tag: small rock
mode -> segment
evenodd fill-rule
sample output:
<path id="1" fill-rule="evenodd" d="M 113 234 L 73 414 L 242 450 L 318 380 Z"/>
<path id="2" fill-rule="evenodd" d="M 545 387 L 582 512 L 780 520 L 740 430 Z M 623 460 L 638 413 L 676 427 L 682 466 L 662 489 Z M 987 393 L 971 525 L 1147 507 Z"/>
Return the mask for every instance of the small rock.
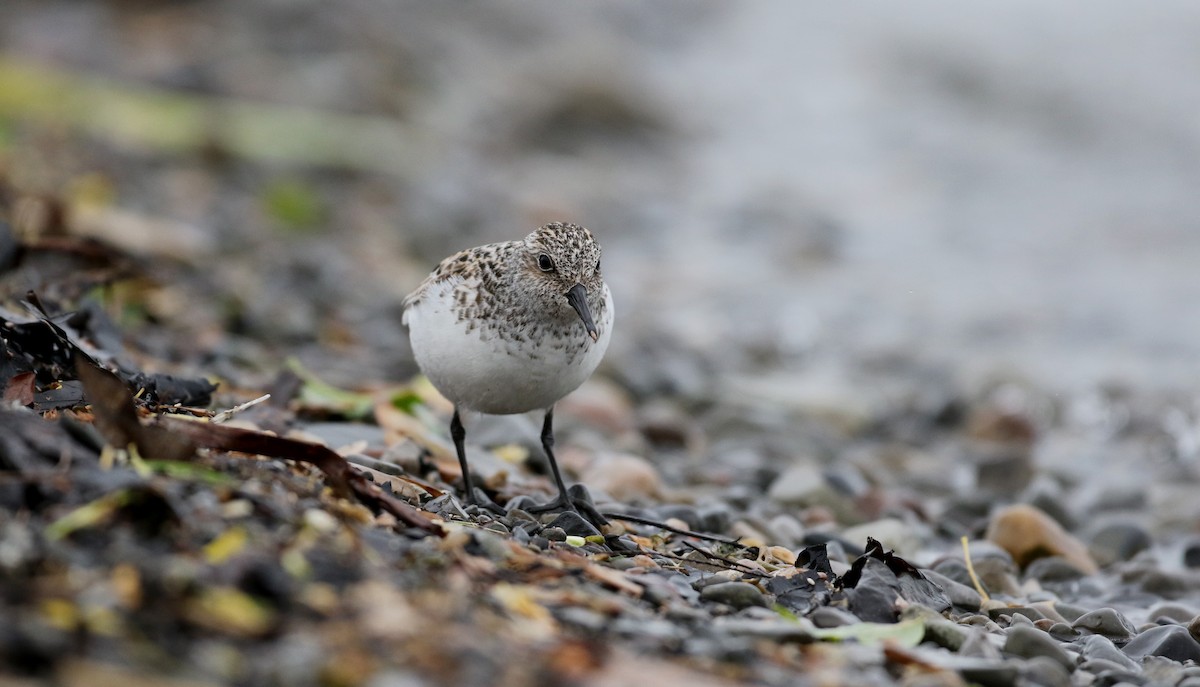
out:
<path id="1" fill-rule="evenodd" d="M 1037 558 L 1049 555 L 1060 555 L 1087 575 L 1098 573 L 1099 569 L 1083 544 L 1042 511 L 1026 504 L 1017 504 L 1000 510 L 993 518 L 987 530 L 987 538 L 1009 552 L 1018 565 L 1025 566 Z"/>
<path id="2" fill-rule="evenodd" d="M 957 652 L 961 649 L 968 637 L 968 631 L 956 623 L 940 618 L 926 618 L 925 623 L 925 630 L 924 641 L 930 641 L 951 651 Z"/>
<path id="3" fill-rule="evenodd" d="M 961 609 L 974 612 L 979 610 L 983 599 L 974 588 L 950 578 L 934 570 L 922 569 L 922 573 L 929 580 L 941 588 L 954 606 Z"/>
<path id="4" fill-rule="evenodd" d="M 1015 607 L 1001 606 L 988 609 L 988 614 L 993 620 L 997 620 L 1003 616 L 1008 616 L 1014 620 L 1020 617 L 1032 622 L 1033 621 L 1044 619 L 1046 617 L 1039 611 L 1030 607 Z"/>
<path id="5" fill-rule="evenodd" d="M 669 504 L 653 508 L 654 518 L 663 521 L 668 521 L 673 519 L 681 521 L 685 524 L 687 529 L 698 530 L 702 527 L 702 520 L 697 510 L 691 506 L 675 504 Z"/>
<path id="6" fill-rule="evenodd" d="M 1186 546 L 1183 552 L 1183 562 L 1186 567 L 1191 568 L 1196 568 L 1200 567 L 1200 542 L 1192 542 Z"/>
<path id="7" fill-rule="evenodd" d="M 1175 685 L 1184 678 L 1184 666 L 1177 662 L 1164 657 L 1154 656 L 1148 656 L 1142 661 L 1141 672 L 1148 685 Z"/>
<path id="8" fill-rule="evenodd" d="M 1025 572 L 1027 578 L 1035 579 L 1042 583 L 1068 582 L 1079 579 L 1085 576 L 1084 572 L 1065 558 L 1061 556 L 1049 556 L 1043 558 L 1039 558 L 1030 563 Z"/>
<path id="9" fill-rule="evenodd" d="M 547 530 L 543 532 L 549 539 L 548 531 L 553 528 L 559 528 L 568 535 L 572 535 L 584 537 L 601 535 L 600 531 L 578 513 L 571 511 L 564 511 L 552 520 L 548 525 Z"/>
<path id="10" fill-rule="evenodd" d="M 1147 614 L 1149 621 L 1158 624 L 1164 624 L 1164 619 L 1177 624 L 1187 624 L 1197 616 L 1197 612 L 1193 609 L 1174 602 L 1164 602 L 1153 606 Z"/>
<path id="11" fill-rule="evenodd" d="M 592 488 L 607 494 L 617 501 L 624 502 L 655 499 L 660 497 L 662 490 L 662 480 L 656 467 L 646 459 L 635 455 L 622 453 L 600 454 L 585 467 L 580 474 L 580 481 Z"/>
<path id="12" fill-rule="evenodd" d="M 1032 681 L 1040 687 L 1071 687 L 1072 683 L 1070 671 L 1055 659 L 1047 656 L 1036 656 L 1027 660 L 1023 668 L 1023 673 L 1028 680 Z"/>
<path id="13" fill-rule="evenodd" d="M 1114 609 L 1110 608 L 1102 608 L 1088 613 L 1080 617 L 1071 624 L 1072 628 L 1085 631 L 1092 634 L 1104 636 L 1114 641 L 1123 643 L 1133 637 L 1137 632 L 1132 623 L 1123 615 Z"/>
<path id="14" fill-rule="evenodd" d="M 976 484 L 981 491 L 997 494 L 1013 494 L 1026 488 L 1035 476 L 1034 467 L 1030 452 L 1025 448 L 1006 448 L 977 451 L 974 459 L 976 466 Z"/>
<path id="15" fill-rule="evenodd" d="M 809 619 L 819 628 L 828 628 L 856 624 L 862 622 L 859 618 L 849 611 L 833 606 L 822 606 L 817 608 L 809 615 Z"/>
<path id="16" fill-rule="evenodd" d="M 700 598 L 705 601 L 720 603 L 739 609 L 755 606 L 768 606 L 767 601 L 760 590 L 752 584 L 743 582 L 722 582 L 704 587 L 700 593 Z"/>
<path id="17" fill-rule="evenodd" d="M 1139 634 L 1123 647 L 1123 652 L 1128 656 L 1136 659 L 1148 656 L 1161 656 L 1182 662 L 1189 660 L 1200 662 L 1200 644 L 1192 636 L 1186 627 L 1175 625 L 1169 625 L 1150 628 Z"/>
<path id="18" fill-rule="evenodd" d="M 1140 668 L 1139 664 L 1116 647 L 1111 640 L 1102 635 L 1089 635 L 1082 640 L 1079 645 L 1081 655 L 1085 660 L 1100 659 L 1111 662 L 1133 672 L 1138 672 Z"/>
<path id="19" fill-rule="evenodd" d="M 785 470 L 772 483 L 768 490 L 768 497 L 779 504 L 800 508 L 823 507 L 833 513 L 837 521 L 847 523 L 860 522 L 863 518 L 853 496 L 834 487 L 827 480 L 824 472 L 815 461 L 807 460 L 794 464 Z"/>
<path id="20" fill-rule="evenodd" d="M 1021 597 L 1021 587 L 1014 573 L 1011 561 L 995 558 L 987 558 L 973 562 L 973 566 L 980 581 L 985 590 L 991 594 L 997 594 L 1015 597 Z"/>
<path id="21" fill-rule="evenodd" d="M 1055 640 L 1045 633 L 1030 626 L 1015 626 L 1008 631 L 1003 651 L 1025 658 L 1032 658 L 1036 656 L 1044 656 L 1052 659 L 1069 672 L 1074 669 L 1075 662 L 1069 653 Z"/>
<path id="22" fill-rule="evenodd" d="M 1089 551 L 1100 566 L 1107 566 L 1117 562 L 1129 560 L 1139 553 L 1149 548 L 1153 543 L 1151 536 L 1144 528 L 1133 522 L 1111 522 L 1098 530 L 1090 538 Z"/>

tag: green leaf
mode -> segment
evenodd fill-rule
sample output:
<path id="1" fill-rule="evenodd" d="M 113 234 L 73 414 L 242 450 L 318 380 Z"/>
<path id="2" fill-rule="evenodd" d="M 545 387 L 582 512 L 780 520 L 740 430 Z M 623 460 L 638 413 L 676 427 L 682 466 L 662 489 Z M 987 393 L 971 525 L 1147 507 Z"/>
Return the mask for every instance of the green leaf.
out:
<path id="1" fill-rule="evenodd" d="M 299 397 L 300 404 L 309 408 L 323 410 L 341 415 L 352 420 L 368 420 L 373 417 L 374 399 L 368 394 L 358 393 L 339 389 L 319 379 L 294 358 L 289 358 L 285 365 L 303 381 Z"/>
<path id="2" fill-rule="evenodd" d="M 326 218 L 326 209 L 315 188 L 299 180 L 289 179 L 275 181 L 263 193 L 262 200 L 265 210 L 282 228 L 292 231 L 307 231 L 317 228 Z"/>
<path id="3" fill-rule="evenodd" d="M 238 480 L 231 476 L 204 466 L 186 462 L 159 460 L 141 460 L 142 464 L 152 472 L 177 479 L 199 482 L 213 486 L 232 486 L 238 483 Z"/>
<path id="4" fill-rule="evenodd" d="M 415 408 L 423 403 L 421 396 L 410 390 L 406 390 L 396 393 L 391 399 L 392 406 L 409 415 L 415 415 Z"/>
<path id="5" fill-rule="evenodd" d="M 924 622 L 918 617 L 896 623 L 874 623 L 866 622 L 830 628 L 811 628 L 810 631 L 816 638 L 829 641 L 844 641 L 853 640 L 866 645 L 874 645 L 889 642 L 908 648 L 916 647 L 924 639 Z"/>
<path id="6" fill-rule="evenodd" d="M 78 530 L 96 526 L 108 521 L 123 507 L 131 502 L 133 497 L 133 490 L 126 489 L 107 494 L 68 513 L 49 525 L 45 532 L 48 539 L 57 540 L 67 536 Z"/>

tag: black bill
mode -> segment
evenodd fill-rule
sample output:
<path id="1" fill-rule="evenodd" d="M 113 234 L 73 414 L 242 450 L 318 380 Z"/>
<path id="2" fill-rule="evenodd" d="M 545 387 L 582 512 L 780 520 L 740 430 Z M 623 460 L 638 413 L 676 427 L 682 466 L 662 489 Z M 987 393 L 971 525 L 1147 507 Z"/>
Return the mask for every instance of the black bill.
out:
<path id="1" fill-rule="evenodd" d="M 594 342 L 598 340 L 598 332 L 594 323 L 587 301 L 587 293 L 585 287 L 581 284 L 577 283 L 565 294 L 568 301 L 578 314 L 583 322 L 588 333 Z"/>

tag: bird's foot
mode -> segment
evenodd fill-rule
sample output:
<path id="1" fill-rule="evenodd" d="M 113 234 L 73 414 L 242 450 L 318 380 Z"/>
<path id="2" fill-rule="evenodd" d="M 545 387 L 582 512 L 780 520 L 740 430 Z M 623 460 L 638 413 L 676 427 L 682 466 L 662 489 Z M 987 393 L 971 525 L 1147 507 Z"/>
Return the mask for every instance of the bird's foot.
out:
<path id="1" fill-rule="evenodd" d="M 599 530 L 609 522 L 596 508 L 586 488 L 579 483 L 570 487 L 566 494 L 561 494 L 552 501 L 545 504 L 530 506 L 524 509 L 531 513 L 539 513 L 561 511 L 572 511 L 577 513 Z"/>
<path id="2" fill-rule="evenodd" d="M 502 507 L 497 504 L 479 487 L 474 487 L 466 496 L 465 503 L 469 506 L 474 506 L 497 515 L 504 515 L 508 512 Z"/>

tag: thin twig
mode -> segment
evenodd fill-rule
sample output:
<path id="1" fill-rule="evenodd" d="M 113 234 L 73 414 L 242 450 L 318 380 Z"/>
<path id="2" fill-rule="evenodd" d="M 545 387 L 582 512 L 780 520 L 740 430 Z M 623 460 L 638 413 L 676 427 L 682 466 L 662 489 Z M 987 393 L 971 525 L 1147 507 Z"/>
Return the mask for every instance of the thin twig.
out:
<path id="1" fill-rule="evenodd" d="M 228 420 L 236 414 L 244 411 L 271 398 L 271 394 L 264 394 L 262 396 L 220 412 L 212 416 L 211 422 L 220 423 Z"/>
<path id="2" fill-rule="evenodd" d="M 969 575 L 974 585 L 976 590 L 985 602 L 991 599 L 983 587 L 975 572 L 970 554 L 968 542 L 968 537 L 964 535 L 961 539 L 965 563 Z"/>
<path id="3" fill-rule="evenodd" d="M 603 512 L 603 516 L 610 519 L 626 521 L 659 528 L 676 534 L 734 546 L 744 549 L 749 548 L 736 540 L 674 527 L 662 522 L 636 516 L 610 512 Z"/>

